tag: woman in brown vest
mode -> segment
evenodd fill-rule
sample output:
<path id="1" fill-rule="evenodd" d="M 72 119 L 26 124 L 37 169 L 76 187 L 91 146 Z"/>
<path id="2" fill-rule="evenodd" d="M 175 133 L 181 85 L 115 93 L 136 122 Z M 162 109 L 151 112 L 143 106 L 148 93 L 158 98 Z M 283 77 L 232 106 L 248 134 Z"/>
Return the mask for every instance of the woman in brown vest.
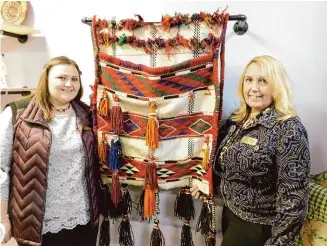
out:
<path id="1" fill-rule="evenodd" d="M 6 107 L 0 118 L 2 125 L 0 136 L 1 174 L 8 174 L 9 178 L 1 185 L 1 223 L 5 228 L 5 235 L 4 242 L 8 242 L 12 236 L 20 245 L 57 246 L 71 245 L 88 246 L 95 245 L 99 220 L 101 191 L 99 182 L 100 175 L 95 152 L 95 140 L 92 130 L 92 120 L 89 107 L 80 101 L 83 91 L 81 84 L 81 72 L 77 64 L 72 60 L 66 57 L 57 57 L 50 60 L 42 72 L 36 93 L 32 97 L 15 102 Z"/>

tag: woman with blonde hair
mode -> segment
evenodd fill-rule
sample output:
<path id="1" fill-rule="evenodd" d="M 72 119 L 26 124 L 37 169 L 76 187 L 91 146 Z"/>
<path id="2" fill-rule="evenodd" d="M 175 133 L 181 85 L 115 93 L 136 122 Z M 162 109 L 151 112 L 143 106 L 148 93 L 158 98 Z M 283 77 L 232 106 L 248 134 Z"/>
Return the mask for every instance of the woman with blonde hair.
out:
<path id="1" fill-rule="evenodd" d="M 220 193 L 224 201 L 222 224 L 223 240 L 221 246 L 261 246 L 265 245 L 284 246 L 293 245 L 296 236 L 299 232 L 307 214 L 309 177 L 310 173 L 310 157 L 308 137 L 306 130 L 297 116 L 293 105 L 289 78 L 282 64 L 271 56 L 259 56 L 252 59 L 246 66 L 239 82 L 238 89 L 238 95 L 240 99 L 240 107 L 227 119 L 220 132 L 220 145 L 216 154 L 214 169 L 218 175 L 216 179 L 220 182 Z M 197 186 L 193 187 L 191 191 L 193 196 L 198 199 L 201 195 Z"/>
<path id="2" fill-rule="evenodd" d="M 40 245 L 44 246 L 57 245 L 63 246 L 68 245 L 90 246 L 96 244 L 97 228 L 100 210 L 99 210 L 102 194 L 99 182 L 100 176 L 95 153 L 95 141 L 92 129 L 92 120 L 89 107 L 80 100 L 83 92 L 81 82 L 81 72 L 76 62 L 66 57 L 62 56 L 51 59 L 43 69 L 35 95 L 9 104 L 0 116 L 1 125 L 0 134 L 1 172 L 6 174 L 10 178 L 1 185 L 1 223 L 5 228 L 5 235 L 4 242 L 8 242 L 13 235 L 19 245 Z"/>

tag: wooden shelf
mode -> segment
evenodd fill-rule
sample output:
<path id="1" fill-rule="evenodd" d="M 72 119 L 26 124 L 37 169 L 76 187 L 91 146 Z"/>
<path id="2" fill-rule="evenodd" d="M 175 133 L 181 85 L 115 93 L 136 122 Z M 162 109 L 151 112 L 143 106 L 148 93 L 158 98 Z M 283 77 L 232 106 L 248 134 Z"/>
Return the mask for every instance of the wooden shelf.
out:
<path id="1" fill-rule="evenodd" d="M 1 94 L 1 95 L 16 94 L 28 95 L 29 93 L 37 91 L 36 90 L 36 88 L 0 88 Z"/>
<path id="2" fill-rule="evenodd" d="M 20 43 L 24 43 L 27 42 L 28 38 L 28 34 L 29 35 L 40 33 L 40 31 L 26 26 L 10 23 L 3 23 L 5 24 L 0 24 L 0 34 L 12 37 L 17 38 Z"/>

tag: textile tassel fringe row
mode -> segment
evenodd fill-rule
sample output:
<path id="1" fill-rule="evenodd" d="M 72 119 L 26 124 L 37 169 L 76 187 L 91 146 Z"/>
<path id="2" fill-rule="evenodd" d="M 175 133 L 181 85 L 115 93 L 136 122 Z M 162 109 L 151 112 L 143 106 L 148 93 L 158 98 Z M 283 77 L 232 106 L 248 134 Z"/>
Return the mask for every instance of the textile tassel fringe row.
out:
<path id="1" fill-rule="evenodd" d="M 121 199 L 121 195 L 120 184 L 118 171 L 114 170 L 116 171 L 113 171 L 112 180 L 112 187 L 111 196 L 113 205 L 117 208 L 119 203 L 120 203 Z"/>
<path id="2" fill-rule="evenodd" d="M 208 234 L 210 230 L 210 225 L 212 218 L 212 213 L 211 215 L 209 208 L 208 201 L 205 197 L 205 199 L 202 205 L 201 212 L 196 225 L 196 230 L 197 234 L 198 232 L 202 235 L 208 235 Z"/>
<path id="3" fill-rule="evenodd" d="M 186 219 L 190 220 L 192 217 L 194 220 L 195 212 L 193 200 L 189 187 L 185 187 L 181 189 L 181 190 L 178 194 L 175 201 L 174 214 L 175 216 L 180 218 L 181 219 Z"/>
<path id="4" fill-rule="evenodd" d="M 110 113 L 109 103 L 109 99 L 104 89 L 103 92 L 103 93 L 99 103 L 98 112 L 100 116 L 105 117 L 109 117 Z"/>
<path id="5" fill-rule="evenodd" d="M 119 242 L 120 246 L 133 246 L 134 244 L 134 237 L 131 225 L 129 219 L 127 215 L 124 215 L 118 230 L 119 232 Z"/>
<path id="6" fill-rule="evenodd" d="M 123 129 L 123 117 L 122 110 L 119 104 L 119 99 L 117 95 L 114 95 L 114 103 L 113 103 L 111 115 L 112 127 L 115 134 L 121 134 Z"/>
<path id="7" fill-rule="evenodd" d="M 99 158 L 101 162 L 105 164 L 107 162 L 108 158 L 108 149 L 106 139 L 104 134 L 103 134 L 101 142 L 99 145 L 98 150 L 99 154 Z"/>
<path id="8" fill-rule="evenodd" d="M 122 150 L 121 144 L 117 135 L 116 134 L 112 140 L 111 139 L 110 151 L 109 162 L 111 171 L 112 170 L 119 170 L 120 168 L 121 149 Z"/>
<path id="9" fill-rule="evenodd" d="M 107 216 L 103 219 L 100 230 L 100 235 L 99 246 L 109 246 L 110 244 L 110 224 L 109 219 Z"/>
<path id="10" fill-rule="evenodd" d="M 155 213 L 155 208 L 156 204 L 155 203 L 156 197 L 155 192 L 156 194 L 156 190 L 152 189 L 149 185 L 145 188 L 144 199 L 144 218 L 151 218 Z"/>
<path id="11" fill-rule="evenodd" d="M 165 240 L 163 235 L 160 229 L 158 223 L 159 225 L 159 220 L 155 219 L 154 222 L 154 227 L 152 233 L 151 232 L 150 246 L 165 246 Z"/>
<path id="12" fill-rule="evenodd" d="M 181 246 L 194 246 L 193 240 L 192 237 L 192 233 L 191 228 L 189 224 L 189 221 L 185 220 L 182 228 L 181 237 Z"/>
<path id="13" fill-rule="evenodd" d="M 150 112 L 147 124 L 146 135 L 146 145 L 152 150 L 154 150 L 159 147 L 159 133 L 158 129 L 159 127 L 159 123 L 156 117 L 156 114 L 155 109 L 156 105 L 155 102 L 151 102 L 150 105 Z"/>

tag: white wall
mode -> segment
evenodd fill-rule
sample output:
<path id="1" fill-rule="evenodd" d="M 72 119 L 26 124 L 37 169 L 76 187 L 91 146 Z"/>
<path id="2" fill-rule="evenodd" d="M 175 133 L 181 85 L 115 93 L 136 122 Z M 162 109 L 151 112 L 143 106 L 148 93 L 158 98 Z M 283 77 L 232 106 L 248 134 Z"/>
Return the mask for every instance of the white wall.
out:
<path id="1" fill-rule="evenodd" d="M 160 20 L 163 14 L 172 14 L 176 12 L 191 13 L 202 11 L 214 12 L 219 6 L 223 8 L 228 4 L 230 14 L 244 14 L 248 17 L 249 31 L 241 37 L 233 33 L 233 22 L 229 23 L 227 32 L 226 55 L 226 76 L 224 94 L 224 119 L 239 105 L 236 96 L 236 84 L 244 66 L 254 56 L 265 54 L 274 56 L 284 64 L 293 82 L 294 102 L 297 111 L 309 134 L 311 156 L 312 162 L 312 173 L 316 173 L 327 169 L 327 132 L 326 128 L 327 116 L 327 100 L 322 99 L 327 88 L 326 72 L 327 68 L 327 49 L 325 45 L 327 38 L 325 20 L 324 16 L 327 12 L 327 2 L 223 2 L 163 1 L 94 1 L 64 1 L 32 1 L 31 13 L 26 23 L 40 30 L 45 39 L 46 47 L 44 51 L 48 57 L 66 55 L 76 60 L 83 72 L 83 82 L 85 86 L 93 83 L 94 73 L 92 46 L 90 32 L 90 27 L 81 22 L 81 17 L 91 17 L 95 15 L 122 18 L 131 18 L 136 14 L 140 14 L 147 21 Z M 175 226 L 180 228 L 182 224 L 179 220 L 173 218 L 172 206 L 174 197 L 168 192 L 162 192 L 161 197 L 161 226 L 166 237 L 167 245 L 179 245 L 180 229 L 176 230 Z M 136 235 L 136 245 L 147 245 L 152 225 L 144 223 L 133 229 Z M 196 245 L 202 245 L 203 241 L 200 236 L 194 235 Z M 30 62 L 38 63 L 38 56 L 32 57 Z M 6 66 L 15 66 L 12 62 Z M 32 52 L 37 52 L 34 47 Z M 91 90 L 85 90 L 88 94 Z M 117 242 L 116 236 L 113 241 Z"/>

